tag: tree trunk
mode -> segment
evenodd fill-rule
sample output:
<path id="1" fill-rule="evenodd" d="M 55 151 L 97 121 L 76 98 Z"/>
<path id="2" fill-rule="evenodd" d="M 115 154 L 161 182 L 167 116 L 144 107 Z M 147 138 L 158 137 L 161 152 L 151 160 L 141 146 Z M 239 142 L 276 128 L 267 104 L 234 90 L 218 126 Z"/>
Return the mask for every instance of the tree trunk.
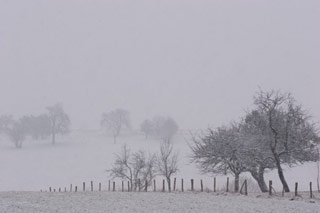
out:
<path id="1" fill-rule="evenodd" d="M 283 168 L 282 170 L 280 159 L 277 153 L 273 150 L 272 149 L 272 153 L 273 153 L 277 168 L 278 172 L 278 175 L 283 186 L 284 191 L 286 192 L 290 192 L 289 186 L 288 185 L 286 181 L 283 173 Z"/>
<path id="2" fill-rule="evenodd" d="M 265 182 L 264 177 L 264 169 L 263 167 L 259 167 L 259 171 L 258 172 L 256 171 L 250 171 L 250 172 L 252 176 L 257 182 L 261 191 L 264 192 L 268 192 L 268 188 Z"/>
<path id="3" fill-rule="evenodd" d="M 239 187 L 240 177 L 239 179 L 240 174 L 238 173 L 237 173 L 235 175 L 235 182 L 234 187 L 234 191 L 237 192 L 239 191 Z"/>
<path id="4" fill-rule="evenodd" d="M 171 192 L 171 179 L 169 178 L 167 178 L 168 187 L 168 191 Z"/>

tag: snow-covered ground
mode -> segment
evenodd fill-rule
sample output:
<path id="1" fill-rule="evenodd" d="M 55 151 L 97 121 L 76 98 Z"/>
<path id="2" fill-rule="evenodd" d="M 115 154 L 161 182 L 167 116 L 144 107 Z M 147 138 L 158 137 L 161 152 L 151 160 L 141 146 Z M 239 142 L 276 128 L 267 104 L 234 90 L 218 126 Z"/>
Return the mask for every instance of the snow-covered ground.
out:
<path id="1" fill-rule="evenodd" d="M 97 131 L 73 131 L 69 136 L 59 137 L 57 142 L 54 146 L 48 141 L 37 141 L 27 140 L 24 144 L 22 149 L 15 149 L 13 145 L 4 137 L 0 137 L 0 191 L 34 191 L 47 190 L 50 186 L 57 189 L 67 187 L 71 184 L 76 185 L 80 188 L 83 181 L 87 182 L 94 181 L 96 187 L 97 182 L 102 182 L 103 189 L 106 189 L 109 178 L 108 173 L 105 171 L 110 168 L 114 160 L 114 154 L 119 152 L 122 146 L 126 143 L 132 150 L 143 149 L 152 152 L 158 151 L 160 142 L 154 139 L 146 140 L 142 134 L 126 134 L 118 138 L 117 144 L 113 144 L 113 139 L 103 132 Z M 213 184 L 213 180 L 212 176 L 206 175 L 200 175 L 198 170 L 195 165 L 190 163 L 190 151 L 188 144 L 190 141 L 187 133 L 183 134 L 181 133 L 174 138 L 175 147 L 179 152 L 179 164 L 180 170 L 176 177 L 185 179 L 186 188 L 190 188 L 190 178 L 195 179 L 195 187 L 199 189 L 200 179 L 203 179 L 205 188 L 212 189 Z M 288 181 L 290 187 L 293 189 L 295 182 L 299 182 L 299 190 L 308 190 L 310 180 L 316 189 L 317 168 L 315 163 L 308 163 L 304 165 L 292 168 L 285 168 L 285 176 Z M 281 185 L 276 171 L 272 171 L 265 174 L 266 181 L 273 180 L 274 187 L 277 191 L 281 191 Z M 225 187 L 226 180 L 226 176 L 217 176 L 217 186 L 221 189 Z M 158 179 L 160 187 L 161 177 Z"/>
<path id="2" fill-rule="evenodd" d="M 292 213 L 296 212 L 313 213 L 320 212 L 320 202 L 318 201 L 311 203 L 307 200 L 297 200 L 291 201 L 287 198 L 274 198 L 245 196 L 230 194 L 196 193 L 152 193 L 154 192 L 128 193 L 114 192 L 59 193 L 23 192 L 0 192 L 0 212 L 20 213 L 55 212 L 75 212 L 79 213 L 84 212 L 90 212 L 94 213 L 103 212 L 179 212 L 183 213 L 190 212 L 235 212 L 239 213 L 244 212 L 248 213 L 253 212 L 288 212 Z"/>

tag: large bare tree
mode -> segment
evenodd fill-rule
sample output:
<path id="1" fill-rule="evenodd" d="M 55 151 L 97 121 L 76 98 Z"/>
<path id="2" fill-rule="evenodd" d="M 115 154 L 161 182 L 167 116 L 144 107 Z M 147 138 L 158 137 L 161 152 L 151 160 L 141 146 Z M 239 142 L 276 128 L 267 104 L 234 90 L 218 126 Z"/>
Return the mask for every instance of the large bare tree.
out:
<path id="1" fill-rule="evenodd" d="M 314 124 L 310 120 L 310 116 L 304 111 L 300 105 L 297 105 L 295 100 L 290 94 L 277 91 L 264 92 L 260 91 L 254 99 L 257 110 L 264 119 L 261 120 L 266 129 L 267 140 L 265 140 L 271 153 L 278 172 L 279 177 L 285 191 L 289 192 L 290 190 L 285 178 L 281 163 L 286 163 L 290 165 L 310 160 L 315 160 L 316 157 L 315 152 L 315 145 L 319 140 Z"/>

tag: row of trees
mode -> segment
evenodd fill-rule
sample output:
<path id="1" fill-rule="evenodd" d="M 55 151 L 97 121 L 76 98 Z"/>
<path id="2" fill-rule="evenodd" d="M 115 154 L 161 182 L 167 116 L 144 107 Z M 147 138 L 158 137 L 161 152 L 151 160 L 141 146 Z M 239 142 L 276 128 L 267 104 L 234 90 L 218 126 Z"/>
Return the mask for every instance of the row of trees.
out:
<path id="1" fill-rule="evenodd" d="M 27 136 L 29 136 L 36 140 L 48 138 L 50 135 L 52 138 L 52 144 L 55 144 L 56 139 L 56 134 L 65 134 L 69 132 L 70 128 L 70 121 L 69 116 L 65 113 L 61 104 L 55 104 L 57 105 L 50 106 L 46 108 L 47 112 L 43 114 L 35 116 L 33 115 L 28 116 L 24 116 L 19 119 L 15 119 L 10 115 L 4 115 L 0 116 L 0 133 L 7 135 L 14 144 L 16 148 L 22 148 L 23 142 Z"/>
<path id="2" fill-rule="evenodd" d="M 109 171 L 111 176 L 114 178 L 120 178 L 129 181 L 131 191 L 136 191 L 138 187 L 139 189 L 152 184 L 152 180 L 157 176 L 160 175 L 165 177 L 167 181 L 168 186 L 168 190 L 171 191 L 171 179 L 172 175 L 178 172 L 178 153 L 173 150 L 173 146 L 171 142 L 164 140 L 160 147 L 160 151 L 158 154 L 154 153 L 150 153 L 147 155 L 145 151 L 140 150 L 135 152 L 131 152 L 131 150 L 125 146 L 123 148 L 120 154 L 116 155 L 116 159 L 112 167 Z"/>
<path id="3" fill-rule="evenodd" d="M 143 121 L 139 129 L 145 134 L 147 139 L 150 135 L 151 136 L 162 139 L 168 141 L 176 134 L 178 130 L 178 126 L 176 122 L 170 117 L 157 116 L 152 119 Z M 130 115 L 128 111 L 123 109 L 116 109 L 106 113 L 102 113 L 101 126 L 103 128 L 112 135 L 114 139 L 114 143 L 116 143 L 116 140 L 123 130 L 127 129 L 131 129 Z"/>
<path id="4" fill-rule="evenodd" d="M 193 137 L 192 154 L 192 159 L 199 167 L 203 173 L 219 173 L 223 174 L 232 173 L 235 177 L 235 191 L 239 191 L 239 175 L 244 172 L 249 172 L 257 182 L 262 192 L 267 192 L 267 187 L 264 178 L 265 169 L 277 169 L 278 175 L 283 187 L 286 192 L 290 191 L 289 187 L 286 181 L 283 169 L 283 165 L 287 165 L 291 166 L 308 161 L 316 161 L 319 159 L 318 152 L 319 136 L 316 128 L 307 112 L 303 110 L 301 106 L 297 104 L 294 98 L 289 94 L 274 91 L 268 92 L 260 91 L 254 98 L 255 108 L 247 113 L 240 122 L 221 127 L 214 129 L 209 129 L 208 132 Z"/>

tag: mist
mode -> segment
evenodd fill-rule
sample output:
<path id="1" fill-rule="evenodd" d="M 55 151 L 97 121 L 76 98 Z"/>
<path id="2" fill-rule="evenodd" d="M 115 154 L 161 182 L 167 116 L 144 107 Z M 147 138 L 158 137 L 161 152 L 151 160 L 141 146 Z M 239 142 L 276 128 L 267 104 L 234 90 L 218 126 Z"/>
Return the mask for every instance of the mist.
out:
<path id="1" fill-rule="evenodd" d="M 82 0 L 64 1 L 10 1 L 0 1 L 0 113 L 18 116 L 29 114 L 39 114 L 44 112 L 46 106 L 61 102 L 72 120 L 72 128 L 93 129 L 99 128 L 102 113 L 119 107 L 129 110 L 135 129 L 146 118 L 156 115 L 172 116 L 182 129 L 201 129 L 226 123 L 241 116 L 246 109 L 251 107 L 253 95 L 261 88 L 266 90 L 274 89 L 292 93 L 301 104 L 314 116 L 315 120 L 320 120 L 320 99 L 316 97 L 319 90 L 320 69 L 320 1 L 249 1 L 191 1 L 187 0 L 168 1 L 86 1 Z"/>

